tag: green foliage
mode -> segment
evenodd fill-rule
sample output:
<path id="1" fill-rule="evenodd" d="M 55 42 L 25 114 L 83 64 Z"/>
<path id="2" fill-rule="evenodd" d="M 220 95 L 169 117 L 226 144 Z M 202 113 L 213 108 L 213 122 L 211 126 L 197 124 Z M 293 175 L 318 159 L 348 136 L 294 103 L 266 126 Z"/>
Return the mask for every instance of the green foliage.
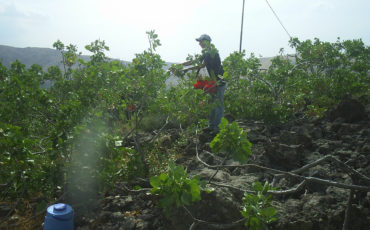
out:
<path id="1" fill-rule="evenodd" d="M 52 45 L 62 53 L 64 71 L 54 66 L 44 72 L 40 66 L 34 65 L 29 68 L 16 60 L 9 69 L 0 64 L 0 184 L 4 185 L 0 192 L 1 197 L 6 200 L 15 200 L 21 195 L 25 197 L 44 195 L 51 199 L 64 191 L 74 173 L 85 173 L 93 178 L 101 192 L 106 190 L 117 181 L 133 179 L 138 176 L 145 177 L 163 171 L 167 161 L 190 143 L 184 139 L 172 149 L 167 150 L 153 143 L 147 143 L 141 135 L 141 130 L 152 131 L 161 127 L 167 120 L 174 126 L 184 128 L 183 139 L 197 126 L 204 126 L 211 106 L 208 102 L 211 96 L 193 88 L 196 70 L 185 75 L 181 66 L 172 67 L 172 71 L 181 77 L 176 87 L 166 87 L 165 83 L 169 75 L 163 69 L 165 63 L 156 52 L 161 43 L 154 31 L 147 32 L 150 47 L 137 55 L 129 66 L 123 66 L 116 61 L 110 61 L 103 53 L 109 49 L 104 41 L 98 40 L 84 47 L 93 54 L 89 62 L 78 60 L 79 55 L 75 45 L 65 45 L 59 40 Z M 245 52 L 240 53 L 234 52 L 222 62 L 225 69 L 224 78 L 229 82 L 225 96 L 225 111 L 239 119 L 259 119 L 269 122 L 285 122 L 294 112 L 302 112 L 310 116 L 320 116 L 348 92 L 366 103 L 370 98 L 369 83 L 370 49 L 360 40 L 329 42 L 292 39 L 289 44 L 298 51 L 295 57 L 288 57 L 281 52 L 273 61 L 268 70 L 260 71 L 261 63 L 253 54 L 247 58 Z M 224 119 L 220 125 L 221 131 L 212 142 L 211 147 L 214 152 L 224 151 L 232 155 L 235 160 L 246 162 L 251 146 L 247 139 L 247 134 L 234 123 L 230 124 Z M 167 174 L 159 181 L 181 189 L 171 191 L 172 200 L 165 199 L 164 204 L 187 204 L 199 199 L 196 184 L 201 184 L 197 178 L 188 179 L 185 172 L 171 166 L 178 178 Z M 123 137 L 131 138 L 124 146 L 115 146 L 115 141 L 122 141 Z M 199 65 L 201 55 L 190 56 L 186 58 Z M 215 47 L 207 43 L 203 52 L 213 53 Z M 49 89 L 39 87 L 47 81 L 54 82 Z M 83 161 L 86 151 L 92 160 Z M 126 116 L 129 108 L 135 108 L 130 111 L 130 116 Z M 178 184 L 172 181 L 188 181 Z M 160 167 L 160 169 L 151 169 L 147 167 Z M 159 195 L 163 190 L 156 190 Z"/>
<path id="2" fill-rule="evenodd" d="M 258 73 L 258 69 L 259 69 L 261 65 L 259 59 L 255 57 L 253 53 L 251 54 L 250 58 L 246 59 L 244 59 L 246 54 L 244 49 L 242 52 L 234 52 L 227 57 L 225 59 L 223 62 L 223 66 L 225 71 L 224 78 L 229 82 L 233 82 L 239 80 L 241 76 L 245 76 L 248 80 L 252 80 Z"/>
<path id="3" fill-rule="evenodd" d="M 26 70 L 24 65 L 17 61 L 14 62 L 9 70 L 3 69 L 0 85 L 0 125 L 0 172 L 0 184 L 5 184 L 8 186 L 1 190 L 0 194 L 9 199 L 17 198 L 17 194 L 22 194 L 26 197 L 42 190 L 45 195 L 52 193 L 54 189 L 59 185 L 57 176 L 53 176 L 53 172 L 58 169 L 56 168 L 57 160 L 52 161 L 48 158 L 43 157 L 43 154 L 49 150 L 51 146 L 50 138 L 47 134 L 46 128 L 50 128 L 48 117 L 45 117 L 43 112 L 47 106 L 51 103 L 48 96 L 48 92 L 40 88 L 44 78 L 41 66 L 33 65 L 30 69 Z M 47 176 L 49 172 L 51 176 Z"/>
<path id="4" fill-rule="evenodd" d="M 194 90 L 193 85 L 193 80 L 185 79 L 180 81 L 178 85 L 169 89 L 163 94 L 159 95 L 156 106 L 158 113 L 163 114 L 170 117 L 171 122 L 175 124 L 180 124 L 184 127 L 187 127 L 200 121 L 208 118 L 208 115 L 212 105 L 208 103 L 211 95 L 207 94 L 200 90 Z"/>
<path id="5" fill-rule="evenodd" d="M 223 117 L 219 126 L 220 130 L 219 132 L 210 144 L 212 151 L 217 152 L 224 151 L 228 154 L 232 154 L 232 158 L 242 163 L 246 163 L 248 159 L 248 155 L 251 155 L 252 153 L 251 149 L 252 145 L 247 138 L 247 133 L 240 128 L 236 122 L 229 124 L 228 121 Z"/>
<path id="6" fill-rule="evenodd" d="M 66 190 L 64 185 L 78 174 L 91 175 L 95 180 L 102 191 L 119 179 L 131 179 L 136 176 L 145 176 L 145 148 L 141 147 L 141 152 L 136 148 L 132 150 L 125 148 L 114 146 L 115 137 L 124 135 L 122 128 L 125 125 L 131 126 L 135 125 L 140 126 L 141 116 L 147 115 L 155 109 L 157 95 L 162 95 L 161 91 L 164 87 L 166 76 L 162 68 L 164 63 L 157 54 L 146 52 L 137 55 L 131 66 L 125 68 L 117 62 L 108 62 L 104 52 L 109 49 L 103 41 L 98 40 L 85 47 L 94 54 L 87 63 L 81 60 L 76 60 L 76 46 L 72 45 L 66 46 L 60 41 L 54 42 L 54 47 L 61 51 L 65 68 L 64 74 L 56 67 L 50 67 L 45 74 L 40 67 L 35 65 L 26 70 L 24 65 L 18 62 L 13 63 L 9 70 L 0 65 L 1 76 L 0 89 L 0 127 L 2 131 L 0 135 L 0 158 L 1 170 L 0 183 L 8 185 L 1 193 L 9 199 L 17 197 L 23 189 L 25 195 L 42 194 L 53 196 L 61 189 Z M 133 120 L 126 120 L 126 107 L 133 105 L 140 109 L 133 111 Z M 40 85 L 46 80 L 51 80 L 54 84 L 48 89 L 41 89 Z M 160 44 L 156 34 L 152 34 L 154 47 Z M 81 64 L 78 69 L 72 70 L 72 65 L 77 61 Z M 90 156 L 88 160 L 83 156 Z M 129 122 L 133 124 L 124 124 Z"/>
<path id="7" fill-rule="evenodd" d="M 339 39 L 336 43 L 323 42 L 316 38 L 314 41 L 308 40 L 301 42 L 296 38 L 290 40 L 290 45 L 297 50 L 296 61 L 296 66 L 291 71 L 291 75 L 296 77 L 288 82 L 295 87 L 289 87 L 289 95 L 292 104 L 297 110 L 300 107 L 310 106 L 308 112 L 313 111 L 325 111 L 340 100 L 345 94 L 350 94 L 364 100 L 365 103 L 367 98 L 369 98 L 369 76 L 368 72 L 370 68 L 370 49 L 360 40 L 349 40 L 341 42 Z M 316 114 L 321 116 L 322 113 Z"/>
<path id="8" fill-rule="evenodd" d="M 263 120 L 267 122 L 284 122 L 296 112 L 303 112 L 309 116 L 321 116 L 330 108 L 337 103 L 347 94 L 351 94 L 366 103 L 369 99 L 369 89 L 370 49 L 360 40 L 337 41 L 336 43 L 323 42 L 318 39 L 308 40 L 302 42 L 295 38 L 290 41 L 291 47 L 296 49 L 296 55 L 284 55 L 283 50 L 275 57 L 267 70 L 259 70 L 260 66 L 259 60 L 252 54 L 249 58 L 245 58 L 245 52 L 239 53 L 235 52 L 225 59 L 223 63 L 225 71 L 224 77 L 229 81 L 228 89 L 225 94 L 225 107 L 227 112 L 234 116 L 239 118 Z"/>
<path id="9" fill-rule="evenodd" d="M 159 195 L 162 197 L 159 203 L 161 207 L 165 209 L 167 215 L 169 215 L 172 207 L 175 205 L 178 207 L 185 205 L 189 205 L 193 202 L 201 200 L 201 189 L 205 187 L 205 182 L 201 181 L 199 176 L 189 179 L 186 172 L 182 166 L 177 166 L 171 161 L 168 168 L 168 173 L 163 173 L 158 176 L 155 176 L 150 179 L 150 183 L 153 188 L 151 189 L 151 193 L 155 195 Z"/>
<path id="10" fill-rule="evenodd" d="M 275 85 L 278 81 L 274 78 L 270 78 L 268 74 L 261 72 L 259 69 L 261 65 L 258 59 L 253 54 L 248 58 L 244 60 L 245 53 L 244 51 L 240 53 L 235 52 L 225 59 L 223 63 L 225 71 L 224 77 L 228 82 L 228 89 L 225 94 L 225 107 L 228 112 L 234 116 L 242 118 L 253 119 L 260 119 L 269 122 L 284 121 L 287 115 L 286 110 L 283 106 L 285 102 L 280 100 L 280 85 Z M 279 77 L 284 78 L 284 74 L 279 72 Z M 271 65 L 271 72 L 274 68 Z"/>
<path id="11" fill-rule="evenodd" d="M 243 204 L 241 213 L 246 219 L 245 225 L 248 229 L 253 230 L 266 230 L 268 224 L 276 220 L 275 216 L 277 212 L 275 208 L 271 205 L 271 201 L 272 197 L 267 193 L 271 188 L 266 181 L 263 187 L 259 181 L 253 183 L 253 189 L 257 194 L 251 194 L 245 193 L 243 199 Z"/>
<path id="12" fill-rule="evenodd" d="M 0 123 L 0 150 L 2 153 L 0 156 L 0 180 L 1 184 L 7 184 L 8 186 L 0 192 L 0 196 L 7 194 L 8 198 L 13 199 L 17 198 L 17 194 L 22 193 L 24 197 L 28 197 L 36 192 L 40 191 L 40 185 L 43 192 L 48 195 L 53 190 L 52 186 L 56 186 L 55 181 L 48 181 L 46 175 L 52 170 L 44 170 L 50 168 L 49 162 L 39 155 L 42 151 L 42 149 L 37 150 L 40 152 L 32 152 L 38 144 L 40 140 L 36 138 L 25 138 L 22 131 L 22 128 L 18 126 L 13 126 L 8 124 Z"/>
<path id="13" fill-rule="evenodd" d="M 79 55 L 81 55 L 81 53 L 77 54 L 77 48 L 75 45 L 71 44 L 69 46 L 65 46 L 59 39 L 57 42 L 53 43 L 53 47 L 60 51 L 62 54 L 62 62 L 64 67 L 65 77 L 71 77 L 72 71 L 72 66 L 76 63 L 78 54 Z M 66 68 L 67 66 L 67 70 Z"/>
<path id="14" fill-rule="evenodd" d="M 102 63 L 102 62 L 106 61 L 107 58 L 106 57 L 104 51 L 109 51 L 109 47 L 105 45 L 105 41 L 97 40 L 93 41 L 95 42 L 90 43 L 90 45 L 87 45 L 85 46 L 86 50 L 87 50 L 93 53 L 93 54 L 91 57 L 91 63 L 94 64 Z"/>
<path id="15" fill-rule="evenodd" d="M 152 54 L 154 50 L 155 51 L 157 50 L 155 49 L 159 46 L 161 46 L 160 39 L 159 41 L 158 36 L 155 32 L 155 30 L 152 30 L 145 33 L 148 35 L 148 39 L 150 44 L 150 48 L 149 49 Z"/>
<path id="16" fill-rule="evenodd" d="M 174 64 L 172 64 L 169 69 L 169 71 L 177 77 L 183 80 L 184 80 L 184 78 L 185 74 L 184 69 L 182 65 Z"/>
<path id="17" fill-rule="evenodd" d="M 161 129 L 159 128 L 163 127 L 166 122 L 166 117 L 159 113 L 151 113 L 153 114 L 149 114 L 143 117 L 140 123 L 140 129 L 147 132 L 152 132 L 150 131 Z"/>

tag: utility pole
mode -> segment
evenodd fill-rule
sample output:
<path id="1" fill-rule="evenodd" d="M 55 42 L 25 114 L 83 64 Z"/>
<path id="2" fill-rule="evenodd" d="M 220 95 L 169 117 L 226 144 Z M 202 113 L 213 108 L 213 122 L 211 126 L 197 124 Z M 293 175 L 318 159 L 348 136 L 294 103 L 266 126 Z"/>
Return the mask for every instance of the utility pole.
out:
<path id="1" fill-rule="evenodd" d="M 239 53 L 241 53 L 242 44 L 243 28 L 244 14 L 244 10 L 245 0 L 243 0 L 242 15 L 241 23 L 241 27 L 240 40 Z"/>

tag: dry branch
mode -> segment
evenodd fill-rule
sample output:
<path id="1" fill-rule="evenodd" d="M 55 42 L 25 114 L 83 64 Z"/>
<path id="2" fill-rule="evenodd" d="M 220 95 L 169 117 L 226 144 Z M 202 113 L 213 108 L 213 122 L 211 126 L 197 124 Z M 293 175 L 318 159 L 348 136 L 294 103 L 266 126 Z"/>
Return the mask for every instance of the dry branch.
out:
<path id="1" fill-rule="evenodd" d="M 192 218 L 193 222 L 189 229 L 190 230 L 194 230 L 196 226 L 201 225 L 206 225 L 211 228 L 221 230 L 233 228 L 239 226 L 240 226 L 247 220 L 244 218 L 240 219 L 231 223 L 224 224 L 211 222 L 206 221 L 195 218 L 188 209 L 184 206 L 183 207 L 189 215 Z"/>
<path id="2" fill-rule="evenodd" d="M 306 184 L 308 182 L 304 180 L 295 187 L 290 189 L 284 190 L 270 190 L 266 193 L 273 195 L 288 195 L 293 194 L 302 190 Z M 255 191 L 247 190 L 239 188 L 229 185 L 217 183 L 212 182 L 208 184 L 214 185 L 219 187 L 223 187 L 235 190 L 240 192 L 247 193 L 256 193 Z"/>
<path id="3" fill-rule="evenodd" d="M 274 169 L 259 165 L 253 164 L 231 165 L 210 165 L 203 161 L 199 156 L 198 147 L 197 142 L 196 145 L 196 156 L 199 161 L 204 165 L 209 168 L 213 169 L 221 167 L 224 168 L 249 168 L 247 167 L 253 168 L 262 169 L 260 170 L 268 171 L 279 174 L 282 174 L 286 176 L 295 178 L 309 182 L 317 183 L 341 188 L 346 189 L 350 189 L 363 191 L 370 192 L 370 187 L 368 186 L 356 185 L 350 185 L 330 180 L 327 180 L 314 177 L 307 177 L 296 174 L 294 171 L 290 172 L 286 172 L 281 170 Z M 324 159 L 321 159 L 317 161 L 302 167 L 300 170 L 302 170 L 302 168 L 306 169 L 314 166 L 311 166 L 317 164 L 318 161 L 321 163 Z"/>
<path id="4" fill-rule="evenodd" d="M 161 127 L 157 134 L 149 141 L 149 143 L 153 143 L 158 137 L 163 130 L 167 125 L 169 122 L 168 123 L 169 117 L 170 116 L 167 116 L 165 124 Z"/>
<path id="5" fill-rule="evenodd" d="M 152 189 L 150 188 L 143 188 L 135 190 L 130 189 L 126 186 L 124 184 L 120 185 L 122 186 L 124 190 L 132 193 L 135 193 L 148 192 Z M 116 186 L 114 187 L 117 189 L 121 189 L 120 187 Z"/>
<path id="6" fill-rule="evenodd" d="M 348 198 L 347 205 L 345 213 L 345 217 L 342 230 L 346 230 L 350 229 L 348 227 L 349 220 L 351 209 L 353 193 L 353 190 L 350 190 L 350 193 Z"/>

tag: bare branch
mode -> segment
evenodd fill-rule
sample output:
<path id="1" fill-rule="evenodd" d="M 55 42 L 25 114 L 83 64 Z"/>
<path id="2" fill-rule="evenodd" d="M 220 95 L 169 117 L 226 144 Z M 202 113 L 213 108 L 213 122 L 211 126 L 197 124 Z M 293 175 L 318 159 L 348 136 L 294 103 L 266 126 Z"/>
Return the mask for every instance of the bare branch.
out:
<path id="1" fill-rule="evenodd" d="M 165 124 L 161 127 L 157 134 L 149 141 L 149 143 L 153 143 L 157 138 L 164 128 L 167 126 L 168 122 L 169 116 L 167 116 Z"/>
<path id="2" fill-rule="evenodd" d="M 254 164 L 231 165 L 210 165 L 200 159 L 198 149 L 196 143 L 196 156 L 199 161 L 207 167 L 212 169 L 220 167 L 225 168 L 247 168 L 247 167 L 260 169 L 265 171 L 269 171 L 275 173 L 282 174 L 289 177 L 297 178 L 301 180 L 305 180 L 308 182 L 312 182 L 342 188 L 347 189 L 351 189 L 370 192 L 370 187 L 366 186 L 356 185 L 350 185 L 338 182 L 312 177 L 307 177 L 296 174 L 292 172 L 287 172 L 280 170 L 270 168 Z"/>
<path id="3" fill-rule="evenodd" d="M 312 177 L 307 177 L 299 176 L 299 178 L 309 180 L 307 181 L 318 183 L 327 185 L 341 188 L 348 189 L 358 190 L 363 191 L 370 192 L 370 187 L 366 186 L 356 185 L 350 185 L 338 182 L 328 180 Z M 298 175 L 294 175 L 295 178 Z"/>
<path id="4" fill-rule="evenodd" d="M 370 185 L 370 178 L 362 174 L 356 170 L 352 168 L 346 164 L 334 157 L 335 156 L 329 155 L 329 158 L 336 163 L 342 167 L 351 177 L 354 176 L 359 179 L 365 180 L 366 184 Z"/>
<path id="5" fill-rule="evenodd" d="M 322 158 L 319 159 L 298 169 L 291 171 L 293 173 L 297 174 L 307 170 L 320 164 L 323 162 L 330 160 L 340 166 L 351 176 L 356 176 L 356 177 L 365 181 L 366 181 L 366 183 L 370 185 L 370 178 L 360 173 L 346 164 L 331 155 L 327 155 Z"/>
<path id="6" fill-rule="evenodd" d="M 44 153 L 46 152 L 45 148 L 42 146 L 42 142 L 50 137 L 48 136 L 49 137 L 45 137 L 40 140 L 39 145 L 40 149 L 42 149 L 42 151 L 36 152 L 29 152 L 33 155 Z"/>
<path id="7" fill-rule="evenodd" d="M 219 171 L 221 166 L 224 164 L 227 159 L 229 155 L 228 153 L 227 153 L 222 162 L 220 166 L 218 167 L 217 168 L 216 172 L 210 177 L 208 183 L 211 183 L 211 181 L 216 175 Z"/>
<path id="8" fill-rule="evenodd" d="M 322 163 L 323 162 L 324 162 L 331 158 L 331 156 L 329 155 L 325 156 L 324 157 L 317 160 L 298 169 L 296 169 L 292 171 L 291 172 L 296 174 L 301 173 L 305 171 Z"/>
<path id="9" fill-rule="evenodd" d="M 198 224 L 197 222 L 193 222 L 189 228 L 189 230 L 195 230 L 195 229 Z"/>
<path id="10" fill-rule="evenodd" d="M 278 190 L 280 191 L 274 190 L 269 190 L 267 193 L 274 195 L 288 195 L 293 194 L 297 192 L 302 190 L 305 186 L 307 182 L 308 181 L 304 180 L 303 181 L 294 188 L 293 188 L 286 190 Z"/>
<path id="11" fill-rule="evenodd" d="M 143 188 L 136 190 L 132 190 L 128 188 L 128 187 L 123 184 L 120 185 L 125 189 L 123 190 L 125 190 L 132 193 L 136 193 L 147 192 L 151 190 L 151 188 Z M 116 186 L 114 187 L 117 189 L 121 189 L 120 187 Z"/>
<path id="12" fill-rule="evenodd" d="M 307 182 L 307 181 L 304 180 L 294 188 L 293 188 L 286 190 L 270 190 L 266 193 L 273 195 L 288 195 L 293 194 L 303 189 Z M 255 194 L 256 193 L 255 191 L 247 190 L 224 184 L 216 183 L 211 183 L 209 184 L 214 185 L 219 187 L 223 187 L 235 190 L 241 192 L 251 193 Z"/>
<path id="13" fill-rule="evenodd" d="M 214 185 L 219 187 L 223 187 L 238 191 L 240 192 L 255 193 L 255 192 L 250 190 L 246 190 L 232 186 L 230 185 L 217 183 L 211 182 L 208 184 Z"/>
<path id="14" fill-rule="evenodd" d="M 350 190 L 350 193 L 348 198 L 347 205 L 345 213 L 345 217 L 342 230 L 347 230 L 349 229 L 348 226 L 350 214 L 352 202 L 353 192 L 353 190 Z"/>
<path id="15" fill-rule="evenodd" d="M 194 230 L 196 226 L 202 224 L 206 225 L 211 228 L 221 230 L 233 228 L 239 226 L 241 226 L 246 220 L 246 218 L 243 218 L 238 220 L 231 223 L 223 224 L 211 222 L 206 221 L 195 218 L 188 209 L 184 206 L 183 207 L 189 215 L 193 220 L 193 222 L 189 229 L 190 230 Z"/>

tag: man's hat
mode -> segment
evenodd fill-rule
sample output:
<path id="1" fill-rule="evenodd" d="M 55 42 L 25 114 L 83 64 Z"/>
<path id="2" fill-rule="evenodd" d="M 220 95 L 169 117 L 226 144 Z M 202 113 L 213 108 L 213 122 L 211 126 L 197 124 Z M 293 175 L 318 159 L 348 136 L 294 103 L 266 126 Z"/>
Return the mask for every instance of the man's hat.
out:
<path id="1" fill-rule="evenodd" d="M 211 39 L 209 35 L 205 34 L 202 35 L 198 38 L 196 38 L 196 41 L 200 42 L 201 41 L 206 40 L 210 42 L 211 42 Z"/>

